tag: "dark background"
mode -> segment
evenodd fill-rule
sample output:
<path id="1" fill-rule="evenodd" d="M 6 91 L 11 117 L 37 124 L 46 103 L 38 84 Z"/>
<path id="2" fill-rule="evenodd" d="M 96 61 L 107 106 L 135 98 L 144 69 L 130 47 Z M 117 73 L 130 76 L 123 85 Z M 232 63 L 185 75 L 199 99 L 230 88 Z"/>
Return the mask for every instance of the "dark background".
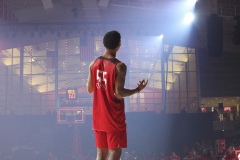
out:
<path id="1" fill-rule="evenodd" d="M 174 150 L 181 155 L 183 145 L 186 145 L 190 147 L 196 142 L 200 142 L 204 141 L 211 145 L 216 137 L 214 137 L 212 115 L 211 113 L 181 114 L 157 114 L 150 112 L 144 113 L 127 113 L 128 148 L 125 150 L 132 151 L 136 151 L 137 153 L 152 152 L 159 153 L 163 151 L 167 154 Z M 63 157 L 71 153 L 73 134 L 76 126 L 69 127 L 67 124 L 61 125 L 56 123 L 56 119 L 55 115 L 41 116 L 18 116 L 15 115 L 11 116 L 0 116 L 0 151 L 6 154 L 10 154 L 11 148 L 18 146 L 30 148 L 39 150 L 44 153 L 52 152 L 59 157 Z M 85 155 L 89 150 L 95 154 L 95 145 L 91 121 L 91 116 L 87 115 L 85 123 L 77 125 L 80 129 L 82 151 Z"/>

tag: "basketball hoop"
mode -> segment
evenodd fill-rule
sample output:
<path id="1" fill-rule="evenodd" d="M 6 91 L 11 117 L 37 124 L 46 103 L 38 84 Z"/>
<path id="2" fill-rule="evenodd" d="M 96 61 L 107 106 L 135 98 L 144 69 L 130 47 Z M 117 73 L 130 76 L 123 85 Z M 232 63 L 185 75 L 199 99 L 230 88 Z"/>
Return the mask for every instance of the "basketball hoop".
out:
<path id="1" fill-rule="evenodd" d="M 84 123 L 85 116 L 84 112 L 84 108 L 82 107 L 75 107 L 73 108 L 70 107 L 66 108 L 59 108 L 57 114 L 57 122 L 61 124 L 66 124 L 70 123 L 74 124 L 75 123 Z M 72 124 L 68 124 L 70 125 Z"/>

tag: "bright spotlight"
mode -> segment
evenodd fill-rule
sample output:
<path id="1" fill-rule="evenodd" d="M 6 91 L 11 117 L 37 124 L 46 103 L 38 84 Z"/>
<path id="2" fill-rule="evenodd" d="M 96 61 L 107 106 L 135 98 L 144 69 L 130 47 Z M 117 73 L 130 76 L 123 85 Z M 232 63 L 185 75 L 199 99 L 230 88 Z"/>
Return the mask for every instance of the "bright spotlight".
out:
<path id="1" fill-rule="evenodd" d="M 198 0 L 187 0 L 186 4 L 188 4 L 186 5 L 192 8 L 194 7 L 197 1 Z"/>
<path id="2" fill-rule="evenodd" d="M 165 36 L 162 35 L 160 35 L 159 38 L 161 39 Z"/>
<path id="3" fill-rule="evenodd" d="M 187 13 L 184 18 L 184 23 L 187 24 L 188 24 L 194 21 L 194 14 L 192 13 Z"/>

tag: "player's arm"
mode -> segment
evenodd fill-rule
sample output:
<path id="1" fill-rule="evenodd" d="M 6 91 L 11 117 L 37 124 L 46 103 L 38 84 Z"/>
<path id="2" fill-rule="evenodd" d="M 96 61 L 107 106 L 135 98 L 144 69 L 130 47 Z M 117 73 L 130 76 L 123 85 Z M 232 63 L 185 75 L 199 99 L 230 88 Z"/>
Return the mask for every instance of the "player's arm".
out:
<path id="1" fill-rule="evenodd" d="M 87 90 L 88 93 L 92 93 L 93 91 L 93 86 L 92 73 L 91 71 L 94 61 L 92 61 L 89 66 L 89 71 L 88 78 L 86 86 Z"/>
<path id="2" fill-rule="evenodd" d="M 146 83 L 145 80 L 140 81 L 140 83 L 139 83 L 137 88 L 133 89 L 128 89 L 124 88 L 126 75 L 127 70 L 127 66 L 123 63 L 122 64 L 121 62 L 117 64 L 116 68 L 117 70 L 117 74 L 115 84 L 115 94 L 117 98 L 121 98 L 133 95 L 133 94 L 138 93 L 147 85 L 147 81 Z"/>

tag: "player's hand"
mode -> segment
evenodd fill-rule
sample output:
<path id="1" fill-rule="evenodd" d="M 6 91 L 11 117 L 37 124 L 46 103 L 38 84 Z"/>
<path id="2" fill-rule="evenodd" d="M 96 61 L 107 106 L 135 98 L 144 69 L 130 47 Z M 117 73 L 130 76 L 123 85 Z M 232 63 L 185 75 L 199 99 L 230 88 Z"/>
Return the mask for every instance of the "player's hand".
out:
<path id="1" fill-rule="evenodd" d="M 145 88 L 148 83 L 148 80 L 143 79 L 142 81 L 139 81 L 138 86 L 139 92 L 143 89 Z"/>

